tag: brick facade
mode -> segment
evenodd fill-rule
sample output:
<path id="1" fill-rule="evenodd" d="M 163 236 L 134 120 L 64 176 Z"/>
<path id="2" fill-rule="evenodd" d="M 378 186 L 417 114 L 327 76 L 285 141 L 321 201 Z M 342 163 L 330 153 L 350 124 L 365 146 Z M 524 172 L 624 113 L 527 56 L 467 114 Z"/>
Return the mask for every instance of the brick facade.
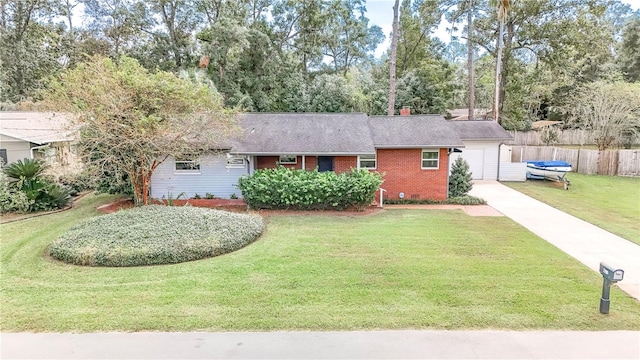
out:
<path id="1" fill-rule="evenodd" d="M 337 173 L 345 172 L 350 170 L 352 168 L 357 168 L 358 164 L 357 163 L 357 156 L 337 156 L 335 157 L 334 158 L 334 171 Z"/>
<path id="2" fill-rule="evenodd" d="M 448 150 L 444 148 L 439 150 L 439 169 L 422 169 L 422 149 L 377 149 L 377 171 L 385 174 L 383 178 L 384 182 L 382 188 L 386 189 L 385 197 L 395 200 L 399 199 L 399 193 L 404 191 L 405 199 L 422 199 L 443 200 L 447 198 L 448 166 Z"/>
<path id="3" fill-rule="evenodd" d="M 448 149 L 439 149 L 439 169 L 422 169 L 422 149 L 377 149 L 377 171 L 384 174 L 382 188 L 386 189 L 385 197 L 394 200 L 398 200 L 400 191 L 405 193 L 405 199 L 422 199 L 443 200 L 447 198 L 448 165 Z M 357 156 L 334 156 L 334 170 L 339 173 L 344 172 L 357 167 Z M 256 162 L 256 169 L 275 168 L 280 157 L 274 156 L 258 156 Z M 305 166 L 307 170 L 314 170 L 317 164 L 317 156 L 305 156 Z M 302 157 L 298 155 L 296 164 L 282 165 L 289 168 L 302 169 Z"/>

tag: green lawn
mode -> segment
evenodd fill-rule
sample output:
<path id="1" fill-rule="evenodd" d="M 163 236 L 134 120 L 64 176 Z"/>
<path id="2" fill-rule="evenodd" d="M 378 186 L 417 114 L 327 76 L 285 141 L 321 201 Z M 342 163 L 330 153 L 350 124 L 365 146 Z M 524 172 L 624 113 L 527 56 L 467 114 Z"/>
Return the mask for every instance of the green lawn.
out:
<path id="1" fill-rule="evenodd" d="M 612 292 L 611 313 L 607 316 L 597 313 L 602 278 L 505 217 L 468 217 L 462 211 L 390 210 L 368 216 L 272 216 L 267 219 L 267 231 L 258 241 L 239 251 L 221 257 L 173 265 L 129 268 L 88 268 L 64 264 L 43 258 L 47 245 L 76 221 L 97 214 L 92 209 L 106 197 L 87 196 L 74 210 L 19 222 L 0 225 L 1 284 L 0 299 L 0 328 L 4 331 L 150 331 L 421 329 L 582 329 L 587 330 L 640 329 L 640 304 L 615 287 Z"/>
<path id="2" fill-rule="evenodd" d="M 561 210 L 602 228 L 640 245 L 640 178 L 617 177 L 588 175 L 575 173 L 571 173 L 567 175 L 571 182 L 570 190 L 565 191 L 556 183 L 548 181 L 532 180 L 522 183 L 508 182 L 503 184 Z"/>

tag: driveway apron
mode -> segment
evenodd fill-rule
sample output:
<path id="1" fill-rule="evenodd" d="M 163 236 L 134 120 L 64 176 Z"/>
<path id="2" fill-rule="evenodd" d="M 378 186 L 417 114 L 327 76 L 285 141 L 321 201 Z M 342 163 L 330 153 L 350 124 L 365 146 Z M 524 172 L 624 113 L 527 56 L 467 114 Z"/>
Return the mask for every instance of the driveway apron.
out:
<path id="1" fill-rule="evenodd" d="M 490 206 L 497 210 L 584 264 L 598 273 L 600 262 L 604 262 L 616 268 L 624 270 L 624 279 L 617 284 L 621 289 L 636 299 L 640 300 L 640 246 L 534 199 L 495 181 L 475 181 L 472 189 L 469 194 L 486 200 Z"/>

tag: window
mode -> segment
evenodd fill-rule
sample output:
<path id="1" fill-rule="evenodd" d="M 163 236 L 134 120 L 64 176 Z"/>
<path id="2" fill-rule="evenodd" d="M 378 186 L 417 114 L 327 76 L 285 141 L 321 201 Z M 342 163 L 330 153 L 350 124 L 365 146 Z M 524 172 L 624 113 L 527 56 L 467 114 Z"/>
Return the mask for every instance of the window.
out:
<path id="1" fill-rule="evenodd" d="M 422 169 L 438 169 L 439 167 L 439 150 L 429 150 L 425 149 L 423 150 L 422 151 Z"/>
<path id="2" fill-rule="evenodd" d="M 175 170 L 181 172 L 195 172 L 199 173 L 200 171 L 200 164 L 198 160 L 194 158 L 177 158 L 175 161 Z"/>
<path id="3" fill-rule="evenodd" d="M 231 155 L 227 154 L 227 162 L 226 167 L 229 168 L 244 168 L 245 166 L 245 160 L 243 156 Z"/>
<path id="4" fill-rule="evenodd" d="M 7 164 L 7 150 L 5 149 L 0 149 L 0 158 L 2 159 L 1 162 L 0 166 L 8 165 Z"/>
<path id="5" fill-rule="evenodd" d="M 376 169 L 376 155 L 362 155 L 358 157 L 358 166 L 359 168 L 368 169 Z"/>
<path id="6" fill-rule="evenodd" d="M 279 159 L 279 163 L 282 164 L 297 164 L 297 157 L 294 155 L 280 155 Z"/>

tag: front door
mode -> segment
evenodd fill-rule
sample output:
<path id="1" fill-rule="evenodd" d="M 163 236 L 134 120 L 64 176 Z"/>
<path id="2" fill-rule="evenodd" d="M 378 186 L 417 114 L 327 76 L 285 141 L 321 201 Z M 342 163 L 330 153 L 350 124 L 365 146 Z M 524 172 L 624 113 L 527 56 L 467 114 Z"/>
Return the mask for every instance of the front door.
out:
<path id="1" fill-rule="evenodd" d="M 334 157 L 328 156 L 318 156 L 318 171 L 321 172 L 330 171 L 334 171 Z"/>

